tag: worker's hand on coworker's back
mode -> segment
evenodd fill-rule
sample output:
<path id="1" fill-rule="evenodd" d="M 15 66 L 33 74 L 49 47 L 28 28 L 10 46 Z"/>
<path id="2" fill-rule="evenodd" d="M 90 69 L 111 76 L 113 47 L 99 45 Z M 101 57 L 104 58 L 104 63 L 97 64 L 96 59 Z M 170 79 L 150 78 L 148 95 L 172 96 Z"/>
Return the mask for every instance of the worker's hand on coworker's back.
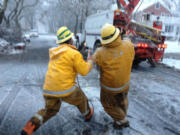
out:
<path id="1" fill-rule="evenodd" d="M 88 56 L 87 59 L 87 61 L 92 60 L 93 62 L 93 56 Z"/>
<path id="2" fill-rule="evenodd" d="M 93 57 L 91 56 L 91 52 L 92 51 L 88 50 L 88 54 L 87 61 L 88 62 L 92 64 L 93 64 Z"/>
<path id="3" fill-rule="evenodd" d="M 93 63 L 93 57 L 92 56 L 88 56 L 87 58 L 87 62 L 91 63 L 92 65 Z"/>
<path id="4" fill-rule="evenodd" d="M 91 54 L 91 51 L 92 50 L 88 49 L 88 58 Z"/>

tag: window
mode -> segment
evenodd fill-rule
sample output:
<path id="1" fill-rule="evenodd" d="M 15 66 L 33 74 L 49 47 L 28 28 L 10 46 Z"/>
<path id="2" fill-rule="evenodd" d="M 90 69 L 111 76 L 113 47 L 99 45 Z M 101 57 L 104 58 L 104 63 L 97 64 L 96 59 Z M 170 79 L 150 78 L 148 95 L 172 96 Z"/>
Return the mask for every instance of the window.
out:
<path id="1" fill-rule="evenodd" d="M 150 14 L 147 14 L 147 21 L 151 20 L 150 19 Z"/>
<path id="2" fill-rule="evenodd" d="M 156 9 L 160 9 L 160 3 L 156 3 L 155 6 Z"/>
<path id="3" fill-rule="evenodd" d="M 169 26 L 167 24 L 165 27 L 165 31 L 167 34 L 169 30 Z"/>
<path id="4" fill-rule="evenodd" d="M 174 31 L 174 26 L 170 25 L 166 25 L 165 28 L 165 32 L 170 33 Z"/>
<path id="5" fill-rule="evenodd" d="M 146 21 L 150 21 L 150 14 L 148 13 L 144 15 L 144 20 Z"/>

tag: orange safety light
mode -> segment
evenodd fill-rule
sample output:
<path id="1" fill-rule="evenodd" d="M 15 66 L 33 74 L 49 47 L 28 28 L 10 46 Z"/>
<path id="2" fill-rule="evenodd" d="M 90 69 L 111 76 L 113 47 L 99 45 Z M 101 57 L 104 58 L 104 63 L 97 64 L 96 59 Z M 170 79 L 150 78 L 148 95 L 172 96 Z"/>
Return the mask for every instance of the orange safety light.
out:
<path id="1" fill-rule="evenodd" d="M 148 46 L 148 44 L 144 44 L 144 47 L 147 48 Z"/>
<path id="2" fill-rule="evenodd" d="M 139 43 L 138 42 L 137 47 L 141 47 L 141 44 Z"/>
<path id="3" fill-rule="evenodd" d="M 148 44 L 144 43 L 139 43 L 138 42 L 137 47 L 147 48 L 148 46 Z"/>
<path id="4" fill-rule="evenodd" d="M 163 44 L 163 48 L 167 48 L 167 45 L 165 44 Z"/>
<path id="5" fill-rule="evenodd" d="M 159 43 L 158 48 L 165 48 L 163 49 L 167 48 L 167 45 L 165 44 L 160 44 Z"/>

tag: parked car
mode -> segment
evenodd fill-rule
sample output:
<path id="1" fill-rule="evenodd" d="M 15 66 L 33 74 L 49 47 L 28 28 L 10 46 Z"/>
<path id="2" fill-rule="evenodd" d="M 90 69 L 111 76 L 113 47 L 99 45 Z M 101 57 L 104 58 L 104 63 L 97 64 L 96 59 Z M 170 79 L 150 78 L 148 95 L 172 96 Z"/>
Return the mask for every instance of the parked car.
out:
<path id="1" fill-rule="evenodd" d="M 39 35 L 38 31 L 34 29 L 32 30 L 30 30 L 29 33 L 30 37 L 38 37 Z"/>
<path id="2" fill-rule="evenodd" d="M 17 50 L 25 50 L 26 44 L 22 42 L 23 43 L 17 43 L 13 45 L 14 49 Z"/>

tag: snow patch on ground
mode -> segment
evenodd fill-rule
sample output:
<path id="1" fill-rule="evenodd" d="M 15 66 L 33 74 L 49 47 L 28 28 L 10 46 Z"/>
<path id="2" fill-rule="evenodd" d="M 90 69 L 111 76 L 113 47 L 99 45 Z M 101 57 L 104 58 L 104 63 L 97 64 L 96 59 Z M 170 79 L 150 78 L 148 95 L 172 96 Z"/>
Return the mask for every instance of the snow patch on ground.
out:
<path id="1" fill-rule="evenodd" d="M 8 46 L 10 44 L 5 40 L 0 38 L 0 45 L 1 47 Z"/>
<path id="2" fill-rule="evenodd" d="M 7 52 L 10 45 L 7 41 L 1 38 L 0 39 L 0 54 L 3 54 Z"/>
<path id="3" fill-rule="evenodd" d="M 177 42 L 179 41 L 166 41 L 165 44 L 167 44 L 167 48 L 165 49 L 165 53 L 180 53 L 180 43 Z"/>
<path id="4" fill-rule="evenodd" d="M 167 59 L 163 59 L 163 64 L 164 64 L 168 66 L 173 67 L 176 69 L 180 69 L 180 60 L 178 60 L 166 58 Z"/>
<path id="5" fill-rule="evenodd" d="M 165 44 L 167 44 L 167 48 L 165 49 L 165 53 L 180 53 L 180 42 L 176 41 L 166 41 Z M 172 67 L 176 69 L 180 69 L 180 60 L 172 59 L 168 58 L 164 58 L 162 63 L 170 67 Z"/>

